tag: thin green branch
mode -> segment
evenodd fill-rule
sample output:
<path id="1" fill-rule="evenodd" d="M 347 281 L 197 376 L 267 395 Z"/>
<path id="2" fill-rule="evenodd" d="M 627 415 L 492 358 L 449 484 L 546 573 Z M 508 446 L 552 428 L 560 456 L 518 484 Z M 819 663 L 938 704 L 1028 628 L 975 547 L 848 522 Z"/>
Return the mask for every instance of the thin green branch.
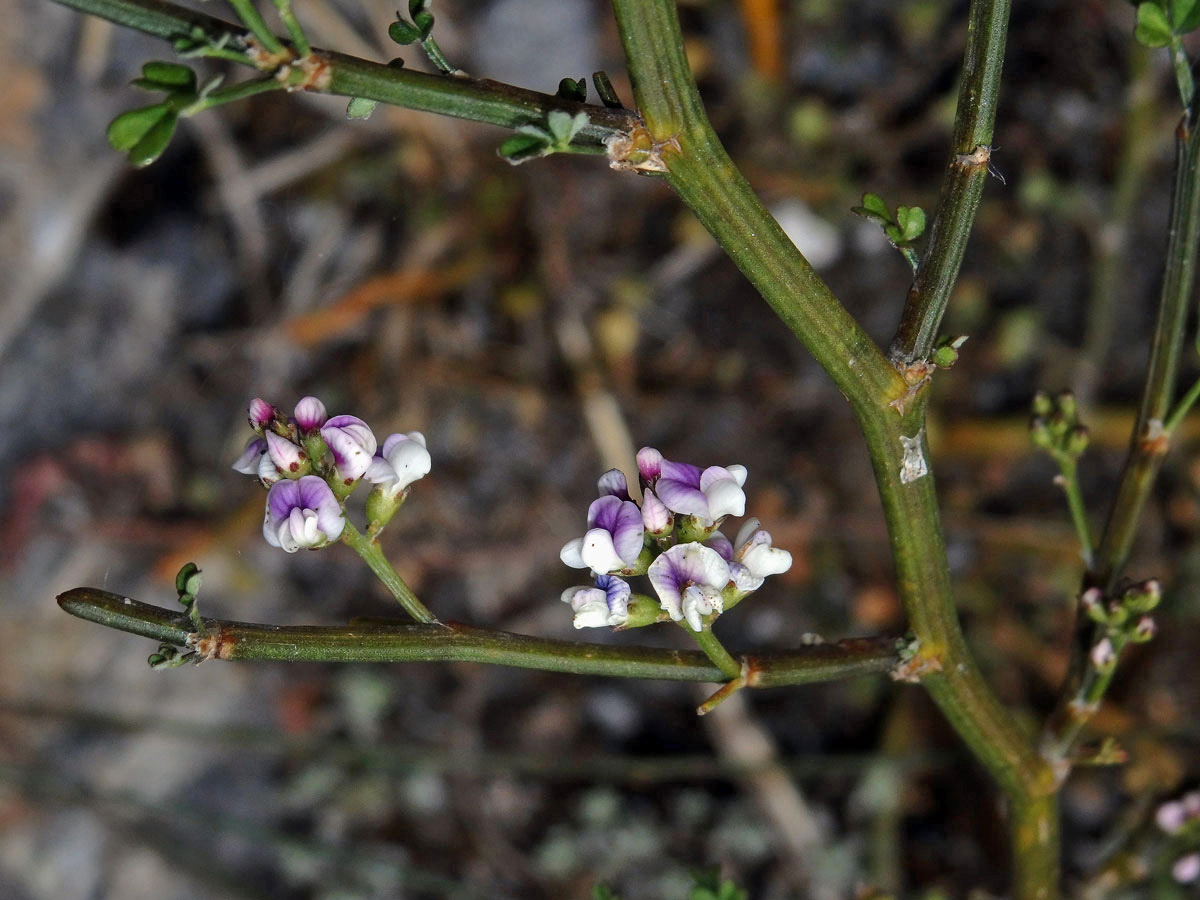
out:
<path id="1" fill-rule="evenodd" d="M 303 58 L 311 54 L 311 48 L 301 25 L 293 12 L 291 0 L 273 0 L 281 20 L 284 24 L 295 47 L 298 55 Z"/>
<path id="2" fill-rule="evenodd" d="M 710 626 L 705 626 L 701 632 L 695 632 L 685 623 L 680 623 L 695 641 L 698 647 L 723 674 L 728 679 L 736 679 L 742 675 L 742 665 L 725 648 L 712 631 Z"/>
<path id="3" fill-rule="evenodd" d="M 424 605 L 411 590 L 396 571 L 384 554 L 376 537 L 364 535 L 346 518 L 341 541 L 353 549 L 387 588 L 403 609 L 417 622 L 423 624 L 434 624 L 439 621 Z"/>
<path id="4" fill-rule="evenodd" d="M 254 95 L 286 89 L 288 84 L 268 75 L 263 78 L 244 81 L 211 92 L 179 111 L 180 116 L 189 117 L 215 107 L 242 100 Z"/>
<path id="5" fill-rule="evenodd" d="M 406 70 L 317 49 L 313 51 L 324 64 L 321 78 L 307 81 L 307 89 L 349 97 L 359 97 L 410 109 L 427 111 L 513 129 L 526 125 L 542 125 L 551 110 L 587 114 L 588 122 L 573 139 L 576 145 L 601 151 L 607 138 L 631 132 L 640 120 L 634 112 L 574 102 L 550 95 L 487 80 L 444 76 Z M 245 49 L 246 28 L 173 4 L 149 0 L 55 0 L 69 7 L 172 42 L 179 40 L 198 41 L 221 47 L 223 39 L 237 49 Z M 236 61 L 253 66 L 249 56 L 241 54 Z"/>
<path id="6" fill-rule="evenodd" d="M 939 330 L 961 265 L 988 172 L 1010 9 L 1010 0 L 971 0 L 968 22 L 968 34 L 952 142 L 952 154 L 943 183 L 938 208 L 929 232 L 928 243 L 907 296 L 901 320 L 889 351 L 891 358 L 902 366 L 928 358 L 936 344 Z"/>
<path id="7" fill-rule="evenodd" d="M 1097 587 L 1107 596 L 1112 595 L 1129 559 L 1141 514 L 1169 446 L 1170 430 L 1196 398 L 1195 386 L 1176 407 L 1174 398 L 1187 318 L 1194 290 L 1196 258 L 1200 245 L 1200 131 L 1192 127 L 1197 111 L 1194 107 L 1185 114 L 1176 133 L 1176 163 L 1164 277 L 1149 367 L 1130 448 L 1104 532 L 1096 551 L 1094 564 L 1085 575 L 1084 588 Z M 1065 773 L 1072 746 L 1097 707 L 1112 676 L 1098 684 L 1087 657 L 1099 637 L 1098 626 L 1087 617 L 1081 602 L 1076 609 L 1076 628 L 1067 677 L 1060 692 L 1059 705 L 1049 721 L 1043 741 L 1043 754 Z"/>
<path id="8" fill-rule="evenodd" d="M 900 592 L 916 639 L 916 650 L 899 673 L 924 685 L 966 743 L 1002 786 L 1013 808 L 1014 847 L 1019 856 L 1017 882 L 1022 900 L 1057 897 L 1058 842 L 1052 771 L 1036 752 L 1035 744 L 992 693 L 967 648 L 957 620 L 933 482 L 927 463 L 923 399 L 910 397 L 903 378 L 851 318 L 779 228 L 727 156 L 708 121 L 686 61 L 676 13 L 671 0 L 613 0 L 637 101 L 651 138 L 660 149 L 667 180 L 833 379 L 852 405 L 866 437 L 886 515 Z M 991 101 L 975 97 L 984 106 L 990 135 Z"/>
<path id="9" fill-rule="evenodd" d="M 596 644 L 540 638 L 455 624 L 406 625 L 290 626 L 263 625 L 204 618 L 205 631 L 194 633 L 186 615 L 92 588 L 78 588 L 59 595 L 58 603 L 66 612 L 95 623 L 176 646 L 189 646 L 202 658 L 244 660 L 363 662 L 468 661 L 567 673 L 700 682 L 723 681 L 726 675 L 700 652 Z M 755 672 L 754 687 L 770 687 L 835 680 L 888 671 L 897 661 L 894 641 L 886 639 L 861 639 L 747 658 L 746 665 Z"/>
<path id="10" fill-rule="evenodd" d="M 263 48 L 273 54 L 279 54 L 283 49 L 283 45 L 273 33 L 257 10 L 254 0 L 227 0 L 239 19 L 252 33 L 254 37 Z"/>

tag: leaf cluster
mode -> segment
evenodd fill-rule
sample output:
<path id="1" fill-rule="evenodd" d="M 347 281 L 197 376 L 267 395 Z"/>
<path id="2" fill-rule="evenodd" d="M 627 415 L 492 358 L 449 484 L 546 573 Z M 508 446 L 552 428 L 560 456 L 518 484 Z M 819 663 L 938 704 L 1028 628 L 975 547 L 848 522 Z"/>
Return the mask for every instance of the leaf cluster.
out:
<path id="1" fill-rule="evenodd" d="M 926 217 L 922 207 L 897 205 L 894 215 L 883 198 L 877 194 L 868 192 L 863 194 L 860 206 L 852 207 L 853 212 L 880 225 L 891 244 L 902 252 L 915 272 L 918 260 L 915 252 L 912 248 L 915 241 L 921 237 L 926 228 Z"/>
<path id="2" fill-rule="evenodd" d="M 571 140 L 590 122 L 587 113 L 579 112 L 574 115 L 560 110 L 554 110 L 548 113 L 544 125 L 527 124 L 518 127 L 515 134 L 502 143 L 498 151 L 501 157 L 514 165 L 558 152 L 568 152 Z"/>
<path id="3" fill-rule="evenodd" d="M 1137 5 L 1135 30 L 1134 34 L 1137 41 L 1147 47 L 1156 48 L 1167 46 L 1182 36 L 1200 27 L 1200 0 L 1146 0 Z"/>
<path id="4" fill-rule="evenodd" d="M 389 37 L 398 44 L 407 45 L 428 40 L 431 34 L 434 24 L 434 16 L 429 10 L 431 0 L 409 0 L 408 6 L 410 19 L 407 20 L 397 11 L 397 21 L 390 25 L 388 31 Z"/>
<path id="5" fill-rule="evenodd" d="M 142 66 L 142 76 L 132 82 L 133 86 L 149 91 L 164 91 L 167 97 L 158 103 L 128 111 L 116 117 L 108 126 L 107 137 L 112 148 L 126 153 L 132 165 L 139 168 L 151 164 L 165 151 L 176 129 L 180 118 L 188 108 L 200 103 L 222 83 L 223 76 L 218 75 L 199 85 L 195 72 L 188 66 L 172 62 L 152 61 Z"/>

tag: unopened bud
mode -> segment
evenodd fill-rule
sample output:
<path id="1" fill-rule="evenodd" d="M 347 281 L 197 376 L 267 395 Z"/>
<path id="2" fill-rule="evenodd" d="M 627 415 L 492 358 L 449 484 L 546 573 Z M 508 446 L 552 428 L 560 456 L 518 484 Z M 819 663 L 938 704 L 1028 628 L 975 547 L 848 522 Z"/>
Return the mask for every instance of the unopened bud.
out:
<path id="1" fill-rule="evenodd" d="M 1144 643 L 1149 641 L 1156 635 L 1157 627 L 1155 621 L 1149 616 L 1142 616 L 1138 621 L 1130 638 L 1136 643 Z"/>
<path id="2" fill-rule="evenodd" d="M 1043 418 L 1047 417 L 1053 413 L 1054 409 L 1054 404 L 1047 392 L 1040 390 L 1036 392 L 1032 401 L 1032 410 L 1035 416 Z"/>
<path id="3" fill-rule="evenodd" d="M 1077 402 L 1074 395 L 1071 391 L 1067 390 L 1059 393 L 1056 398 L 1058 409 L 1064 418 L 1073 422 L 1077 420 L 1078 416 Z"/>
<path id="4" fill-rule="evenodd" d="M 1181 884 L 1189 884 L 1200 879 L 1200 853 L 1192 853 L 1178 859 L 1172 868 L 1172 877 Z"/>
<path id="5" fill-rule="evenodd" d="M 1182 802 L 1177 801 L 1170 801 L 1161 805 L 1156 812 L 1155 817 L 1156 824 L 1165 834 L 1173 834 L 1182 829 L 1188 818 Z"/>
<path id="6" fill-rule="evenodd" d="M 1077 457 L 1083 454 L 1087 447 L 1089 442 L 1089 430 L 1084 426 L 1077 426 L 1071 430 L 1064 443 L 1064 449 L 1070 456 Z"/>
<path id="7" fill-rule="evenodd" d="M 1031 441 L 1036 446 L 1043 449 L 1049 449 L 1053 447 L 1055 442 L 1049 428 L 1047 420 L 1041 416 L 1036 416 L 1030 420 L 1029 428 Z"/>
<path id="8" fill-rule="evenodd" d="M 1108 638 L 1104 638 L 1091 649 L 1090 659 L 1094 667 L 1101 672 L 1111 671 L 1115 666 L 1117 658 L 1112 641 Z"/>
<path id="9" fill-rule="evenodd" d="M 275 407 L 260 398 L 255 398 L 250 402 L 248 410 L 248 420 L 251 428 L 257 433 L 261 435 L 274 419 L 276 414 Z"/>
<path id="10" fill-rule="evenodd" d="M 1150 612 L 1161 603 L 1161 583 L 1156 579 L 1150 579 L 1126 590 L 1122 598 L 1125 607 L 1135 614 Z"/>
<path id="11" fill-rule="evenodd" d="M 1103 604 L 1103 592 L 1097 587 L 1093 587 L 1083 592 L 1079 601 L 1088 617 L 1099 624 L 1108 624 L 1108 614 Z"/>
<path id="12" fill-rule="evenodd" d="M 621 630 L 642 627 L 669 619 L 669 615 L 662 608 L 658 601 L 644 594 L 632 593 L 628 602 L 627 611 L 628 615 L 626 621 L 615 630 Z"/>

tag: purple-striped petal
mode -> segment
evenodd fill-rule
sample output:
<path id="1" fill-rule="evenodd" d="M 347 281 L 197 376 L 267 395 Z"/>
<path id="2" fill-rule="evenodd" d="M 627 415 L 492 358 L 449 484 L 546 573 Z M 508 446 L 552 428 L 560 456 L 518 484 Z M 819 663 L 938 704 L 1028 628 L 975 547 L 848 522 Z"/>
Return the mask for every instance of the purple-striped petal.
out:
<path id="1" fill-rule="evenodd" d="M 235 470 L 243 474 L 252 475 L 258 475 L 260 462 L 266 452 L 267 446 L 265 439 L 258 437 L 253 437 L 248 440 L 242 453 L 232 465 Z"/>
<path id="2" fill-rule="evenodd" d="M 673 517 L 671 512 L 656 495 L 652 489 L 647 488 L 643 494 L 642 513 L 643 526 L 645 530 L 655 535 L 663 535 L 669 533 L 673 526 Z"/>
<path id="3" fill-rule="evenodd" d="M 333 454 L 339 476 L 349 482 L 355 481 L 363 476 L 369 467 L 377 448 L 377 441 L 371 430 L 363 420 L 351 415 L 340 415 L 329 419 L 321 429 L 321 435 Z"/>
<path id="4" fill-rule="evenodd" d="M 603 473 L 598 482 L 598 489 L 601 496 L 611 495 L 627 501 L 631 499 L 628 490 L 627 479 L 621 470 L 615 468 Z"/>
<path id="5" fill-rule="evenodd" d="M 296 423 L 303 432 L 310 432 L 318 429 L 325 424 L 328 419 L 326 407 L 318 398 L 311 396 L 306 396 L 299 401 L 294 410 L 294 416 Z"/>
<path id="6" fill-rule="evenodd" d="M 641 512 L 633 501 L 623 501 L 612 494 L 598 498 L 590 505 L 588 515 L 588 525 L 605 529 L 611 536 L 612 543 L 617 554 L 626 565 L 633 565 L 641 551 L 643 543 L 643 526 Z"/>
<path id="7" fill-rule="evenodd" d="M 661 468 L 664 460 L 662 454 L 654 448 L 644 446 L 637 454 L 636 458 L 640 477 L 644 484 L 651 484 L 661 475 Z"/>
<path id="8" fill-rule="evenodd" d="M 306 459 L 303 449 L 291 441 L 273 432 L 267 431 L 264 436 L 268 453 L 272 462 L 281 473 L 295 473 L 300 471 Z"/>
<path id="9" fill-rule="evenodd" d="M 677 622 L 685 616 L 684 595 L 688 588 L 694 586 L 710 590 L 703 591 L 705 596 L 723 589 L 730 580 L 730 570 L 728 565 L 715 550 L 695 542 L 670 547 L 650 565 L 647 574 L 659 598 L 661 607 Z"/>

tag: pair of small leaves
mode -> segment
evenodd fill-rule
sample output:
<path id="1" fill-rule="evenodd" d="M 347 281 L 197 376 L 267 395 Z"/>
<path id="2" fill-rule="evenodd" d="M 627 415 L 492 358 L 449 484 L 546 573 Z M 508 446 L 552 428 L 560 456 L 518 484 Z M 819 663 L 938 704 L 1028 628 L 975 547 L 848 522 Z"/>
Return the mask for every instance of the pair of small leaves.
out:
<path id="1" fill-rule="evenodd" d="M 1144 46 L 1155 48 L 1167 46 L 1179 37 L 1200 27 L 1200 0 L 1147 0 L 1138 4 L 1136 12 L 1135 39 Z"/>
<path id="2" fill-rule="evenodd" d="M 886 203 L 879 195 L 867 192 L 862 195 L 861 206 L 851 208 L 853 212 L 880 225 L 889 241 L 904 255 L 914 272 L 918 269 L 919 259 L 912 245 L 925 231 L 926 219 L 923 209 L 919 207 L 898 206 L 893 216 Z"/>
<path id="3" fill-rule="evenodd" d="M 202 100 L 220 85 L 224 76 L 217 76 L 198 86 L 195 72 L 187 66 L 171 62 L 153 61 L 143 65 L 141 77 L 132 81 L 133 85 L 145 90 L 167 92 L 167 97 L 161 102 L 129 111 L 116 117 L 110 124 L 106 135 L 112 148 L 127 154 L 132 165 L 139 168 L 150 164 L 164 152 L 175 132 L 181 114 L 186 114 L 187 108 Z"/>
<path id="4" fill-rule="evenodd" d="M 434 16 L 429 12 L 430 0 L 409 0 L 409 13 L 411 21 L 407 21 L 397 12 L 397 21 L 391 24 L 388 31 L 390 38 L 399 45 L 408 45 L 429 39 L 434 23 Z"/>
<path id="5" fill-rule="evenodd" d="M 549 113 L 544 126 L 530 125 L 519 126 L 514 134 L 501 145 L 498 152 L 506 160 L 514 165 L 558 152 L 568 152 L 571 140 L 590 122 L 587 113 L 581 112 L 572 115 L 564 111 L 554 110 Z"/>
<path id="6" fill-rule="evenodd" d="M 876 222 L 880 225 L 891 242 L 897 246 L 910 244 L 923 234 L 926 222 L 924 211 L 919 207 L 898 206 L 894 217 L 886 203 L 879 195 L 872 193 L 865 193 L 862 198 L 861 205 L 851 209 L 858 215 Z"/>

